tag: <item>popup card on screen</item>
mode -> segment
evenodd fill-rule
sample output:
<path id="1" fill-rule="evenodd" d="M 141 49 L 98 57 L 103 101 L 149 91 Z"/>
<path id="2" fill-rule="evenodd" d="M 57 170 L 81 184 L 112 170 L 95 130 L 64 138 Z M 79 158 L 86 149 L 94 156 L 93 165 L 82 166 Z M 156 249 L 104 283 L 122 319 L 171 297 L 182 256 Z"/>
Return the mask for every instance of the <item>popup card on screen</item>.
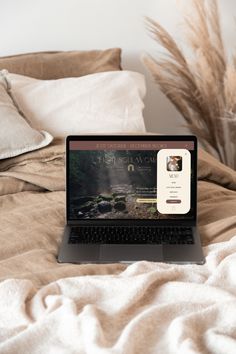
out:
<path id="1" fill-rule="evenodd" d="M 191 177 L 191 156 L 189 151 L 185 149 L 162 149 L 157 154 L 157 210 L 163 214 L 185 214 L 189 212 L 190 208 Z"/>

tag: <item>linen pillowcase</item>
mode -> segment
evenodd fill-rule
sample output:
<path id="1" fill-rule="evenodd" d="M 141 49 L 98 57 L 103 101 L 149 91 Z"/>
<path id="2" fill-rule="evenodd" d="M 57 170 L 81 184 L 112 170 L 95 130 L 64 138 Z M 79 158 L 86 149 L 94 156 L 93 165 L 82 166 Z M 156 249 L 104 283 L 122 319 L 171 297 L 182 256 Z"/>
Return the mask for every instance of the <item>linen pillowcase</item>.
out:
<path id="1" fill-rule="evenodd" d="M 6 90 L 6 84 L 1 76 L 0 78 L 0 160 L 8 158 L 15 156 L 34 150 L 44 147 L 52 141 L 53 137 L 48 133 L 44 131 L 39 132 L 34 129 L 33 130 L 21 115 L 20 115 L 11 98 L 8 94 Z"/>
<path id="2" fill-rule="evenodd" d="M 0 57 L 0 69 L 6 69 L 10 72 L 28 76 L 35 78 L 48 80 L 49 79 L 55 79 L 67 77 L 79 77 L 81 76 L 99 72 L 121 70 L 121 48 L 112 48 L 105 50 L 77 51 L 44 52 L 28 53 L 4 57 Z"/>
<path id="3" fill-rule="evenodd" d="M 142 100 L 146 92 L 144 76 L 138 73 L 129 71 L 118 71 L 93 74 L 77 78 L 69 78 L 54 80 L 39 80 L 3 71 L 9 86 L 9 91 L 19 109 L 29 121 L 32 127 L 38 130 L 46 130 L 54 136 L 61 137 L 72 134 L 97 133 L 145 132 L 145 127 L 142 112 L 144 105 Z"/>

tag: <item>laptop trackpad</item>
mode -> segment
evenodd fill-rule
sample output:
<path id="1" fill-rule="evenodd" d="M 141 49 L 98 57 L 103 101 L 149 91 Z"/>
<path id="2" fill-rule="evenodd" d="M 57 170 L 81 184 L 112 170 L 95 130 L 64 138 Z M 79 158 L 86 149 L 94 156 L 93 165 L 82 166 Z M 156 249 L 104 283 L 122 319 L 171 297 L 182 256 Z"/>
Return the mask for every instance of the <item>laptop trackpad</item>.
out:
<path id="1" fill-rule="evenodd" d="M 163 247 L 160 245 L 147 245 L 145 244 L 133 245 L 128 244 L 124 245 L 115 244 L 117 245 L 104 244 L 100 246 L 100 262 L 132 262 L 141 260 L 154 261 L 163 261 Z"/>

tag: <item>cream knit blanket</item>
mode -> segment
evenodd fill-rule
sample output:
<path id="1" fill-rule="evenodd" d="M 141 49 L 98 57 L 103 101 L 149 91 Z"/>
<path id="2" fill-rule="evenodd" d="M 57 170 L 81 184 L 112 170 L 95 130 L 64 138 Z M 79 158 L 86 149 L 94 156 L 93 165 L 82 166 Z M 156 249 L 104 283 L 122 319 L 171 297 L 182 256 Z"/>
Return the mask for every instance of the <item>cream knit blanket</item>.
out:
<path id="1" fill-rule="evenodd" d="M 197 354 L 201 353 L 236 354 L 236 236 L 230 240 L 205 247 L 206 265 L 173 265 L 160 263 L 138 262 L 131 265 L 118 275 L 106 275 L 82 276 L 60 279 L 37 290 L 29 280 L 18 280 L 10 279 L 0 283 L 0 353 L 9 354 L 70 354 L 74 353 L 83 354 L 155 354 Z"/>

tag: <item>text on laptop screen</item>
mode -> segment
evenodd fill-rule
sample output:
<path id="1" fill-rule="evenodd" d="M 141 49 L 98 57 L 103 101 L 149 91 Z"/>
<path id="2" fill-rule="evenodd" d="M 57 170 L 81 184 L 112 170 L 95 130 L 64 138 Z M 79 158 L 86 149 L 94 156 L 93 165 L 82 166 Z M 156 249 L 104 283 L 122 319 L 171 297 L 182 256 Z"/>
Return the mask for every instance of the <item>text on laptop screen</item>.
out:
<path id="1" fill-rule="evenodd" d="M 194 213 L 191 198 L 193 179 L 193 158 L 194 142 L 189 141 L 83 141 L 69 141 L 68 168 L 68 215 L 70 220 L 89 219 L 191 219 Z"/>

